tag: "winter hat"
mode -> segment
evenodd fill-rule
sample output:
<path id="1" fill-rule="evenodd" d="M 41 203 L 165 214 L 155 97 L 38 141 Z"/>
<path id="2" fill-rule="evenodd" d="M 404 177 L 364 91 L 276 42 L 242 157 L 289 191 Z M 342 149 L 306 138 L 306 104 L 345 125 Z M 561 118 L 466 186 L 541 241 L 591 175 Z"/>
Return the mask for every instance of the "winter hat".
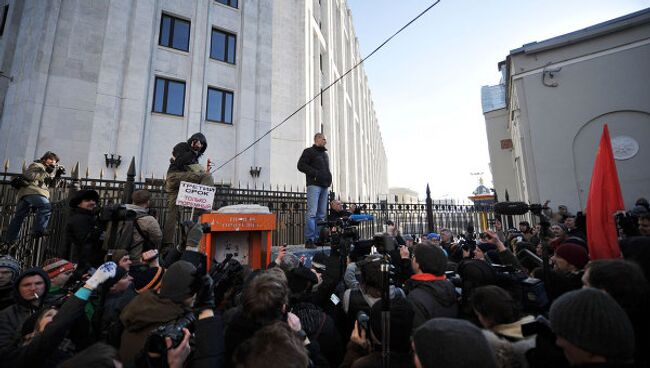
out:
<path id="1" fill-rule="evenodd" d="M 90 189 L 85 189 L 77 192 L 70 201 L 69 204 L 70 207 L 75 208 L 84 200 L 93 200 L 98 203 L 100 197 L 98 192 L 94 190 Z"/>
<path id="2" fill-rule="evenodd" d="M 12 271 L 13 276 L 12 277 L 12 281 L 16 281 L 15 280 L 20 273 L 21 269 L 20 263 L 14 258 L 8 255 L 5 255 L 0 257 L 0 268 L 7 268 Z"/>
<path id="3" fill-rule="evenodd" d="M 131 272 L 134 279 L 134 287 L 137 293 L 141 294 L 148 290 L 159 290 L 161 286 L 161 282 L 164 274 L 164 269 L 161 267 L 151 267 L 141 271 L 133 271 Z"/>
<path id="4" fill-rule="evenodd" d="M 413 325 L 414 312 L 409 302 L 404 298 L 395 298 L 390 301 L 390 348 L 394 351 L 410 351 L 410 336 L 412 331 Z M 382 325 L 381 327 L 383 302 L 380 300 L 371 307 L 369 323 L 374 337 L 377 343 L 381 343 L 382 333 Z"/>
<path id="5" fill-rule="evenodd" d="M 45 261 L 43 265 L 43 269 L 48 275 L 50 279 L 52 279 L 61 274 L 74 269 L 76 265 L 67 260 L 59 258 L 52 258 Z"/>
<path id="6" fill-rule="evenodd" d="M 125 276 L 128 272 L 127 270 L 121 267 L 117 267 L 115 274 L 115 276 L 107 279 L 102 285 L 103 289 L 107 291 Z"/>
<path id="7" fill-rule="evenodd" d="M 310 285 L 314 285 L 318 283 L 318 279 L 314 272 L 310 269 L 301 265 L 297 267 L 286 273 L 288 281 L 288 285 L 291 292 L 299 294 L 305 292 Z"/>
<path id="8" fill-rule="evenodd" d="M 180 303 L 187 298 L 193 295 L 197 291 L 195 279 L 196 271 L 196 267 L 189 262 L 181 260 L 176 262 L 169 267 L 162 277 L 162 282 L 159 295 L 160 297 L 170 299 L 176 303 Z"/>
<path id="9" fill-rule="evenodd" d="M 558 224 L 554 224 L 556 225 L 562 229 L 564 233 L 568 233 L 568 227 L 563 223 L 556 223 Z"/>
<path id="10" fill-rule="evenodd" d="M 441 248 L 437 247 L 438 246 L 419 244 L 421 245 L 416 246 L 414 252 L 415 259 L 423 273 L 428 273 L 436 275 L 443 275 L 446 269 L 447 262 L 447 258 Z"/>
<path id="11" fill-rule="evenodd" d="M 496 367 L 495 359 L 492 351 L 481 330 L 465 320 L 446 318 L 434 318 L 427 322 L 413 332 L 413 342 L 417 356 L 424 368 L 442 367 L 455 368 L 463 368 L 484 367 L 489 368 Z"/>
<path id="12" fill-rule="evenodd" d="M 564 240 L 563 244 L 573 244 L 578 245 L 586 249 L 587 249 L 587 244 L 585 240 L 579 237 L 575 236 L 572 236 Z"/>
<path id="13" fill-rule="evenodd" d="M 490 243 L 483 242 L 479 242 L 478 244 L 477 242 L 477 247 L 484 253 L 486 253 L 492 250 L 496 250 L 497 249 L 496 246 Z"/>
<path id="14" fill-rule="evenodd" d="M 458 266 L 457 271 L 463 281 L 464 285 L 476 287 L 478 286 L 495 284 L 497 279 L 496 272 L 486 261 L 476 260 L 466 260 L 461 262 Z"/>
<path id="15" fill-rule="evenodd" d="M 426 239 L 429 240 L 440 240 L 440 235 L 437 233 L 432 232 L 432 233 L 427 234 Z"/>
<path id="16" fill-rule="evenodd" d="M 570 264 L 574 266 L 579 269 L 583 269 L 588 262 L 589 258 L 587 251 L 583 247 L 574 244 L 564 243 L 557 248 L 555 252 L 555 256 L 561 258 L 565 260 Z"/>
<path id="17" fill-rule="evenodd" d="M 556 334 L 578 347 L 593 354 L 606 357 L 608 362 L 616 360 L 625 361 L 633 358 L 634 352 L 634 330 L 625 312 L 612 297 L 605 292 L 594 288 L 585 288 L 568 292 L 558 298 L 551 306 L 550 313 L 551 327 Z"/>

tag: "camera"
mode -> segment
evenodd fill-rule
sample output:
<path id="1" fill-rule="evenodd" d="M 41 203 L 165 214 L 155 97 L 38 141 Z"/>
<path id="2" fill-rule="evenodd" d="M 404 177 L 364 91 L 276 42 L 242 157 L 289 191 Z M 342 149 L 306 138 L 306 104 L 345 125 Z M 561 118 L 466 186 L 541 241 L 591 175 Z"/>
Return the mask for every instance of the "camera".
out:
<path id="1" fill-rule="evenodd" d="M 341 217 L 336 219 L 319 222 L 317 226 L 322 226 L 328 229 L 334 228 L 334 230 L 329 232 L 322 231 L 321 239 L 325 243 L 329 243 L 331 247 L 338 248 L 346 254 L 349 253 L 350 245 L 359 238 L 358 228 L 356 227 L 357 222 L 347 217 Z"/>
<path id="2" fill-rule="evenodd" d="M 104 207 L 98 207 L 94 210 L 98 221 L 105 223 L 113 221 L 129 221 L 134 220 L 138 217 L 135 211 L 127 209 L 127 207 L 121 203 L 117 205 L 108 205 Z"/>
<path id="3" fill-rule="evenodd" d="M 179 346 L 184 337 L 183 328 L 191 329 L 196 319 L 194 313 L 189 312 L 176 321 L 165 325 L 160 326 L 153 330 L 149 336 L 147 343 L 148 345 L 147 352 L 153 353 L 164 354 L 167 350 L 165 339 L 167 337 L 171 338 L 172 344 L 171 348 L 175 348 Z"/>

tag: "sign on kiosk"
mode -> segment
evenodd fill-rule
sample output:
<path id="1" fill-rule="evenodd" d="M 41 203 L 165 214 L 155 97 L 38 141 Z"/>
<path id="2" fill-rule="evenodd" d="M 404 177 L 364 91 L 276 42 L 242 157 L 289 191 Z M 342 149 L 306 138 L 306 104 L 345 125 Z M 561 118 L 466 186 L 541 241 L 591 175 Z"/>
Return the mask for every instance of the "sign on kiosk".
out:
<path id="1" fill-rule="evenodd" d="M 180 206 L 196 208 L 206 210 L 212 210 L 216 189 L 214 186 L 206 186 L 189 182 L 181 181 L 176 202 L 176 205 Z"/>

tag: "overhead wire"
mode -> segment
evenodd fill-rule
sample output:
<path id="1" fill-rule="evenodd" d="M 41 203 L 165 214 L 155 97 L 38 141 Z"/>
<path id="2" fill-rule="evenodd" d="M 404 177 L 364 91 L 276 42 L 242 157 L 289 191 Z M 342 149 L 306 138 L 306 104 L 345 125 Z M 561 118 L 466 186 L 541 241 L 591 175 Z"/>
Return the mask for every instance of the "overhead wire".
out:
<path id="1" fill-rule="evenodd" d="M 261 136 L 255 140 L 245 148 L 219 166 L 210 171 L 212 172 L 221 169 L 254 146 L 264 138 L 288 121 L 311 103 L 336 84 L 371 57 L 382 48 L 396 36 L 441 2 L 441 0 L 437 0 L 422 11 L 416 16 L 385 40 L 371 52 L 334 81 L 328 85 L 306 102 L 276 125 L 270 129 Z"/>

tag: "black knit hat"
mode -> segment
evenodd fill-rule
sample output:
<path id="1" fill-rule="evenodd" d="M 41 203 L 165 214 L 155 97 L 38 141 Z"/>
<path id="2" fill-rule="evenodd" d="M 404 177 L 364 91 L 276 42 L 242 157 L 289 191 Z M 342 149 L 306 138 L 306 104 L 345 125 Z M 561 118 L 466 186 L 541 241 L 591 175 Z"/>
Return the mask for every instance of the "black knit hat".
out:
<path id="1" fill-rule="evenodd" d="M 134 279 L 134 287 L 136 292 L 140 294 L 148 290 L 159 290 L 161 286 L 161 282 L 164 274 L 164 269 L 161 267 L 150 267 L 143 270 L 132 269 L 130 273 L 131 273 Z"/>
<path id="2" fill-rule="evenodd" d="M 162 284 L 159 292 L 160 297 L 170 299 L 177 303 L 181 303 L 196 292 L 196 267 L 189 262 L 181 260 L 179 260 L 169 267 L 162 278 Z"/>
<path id="3" fill-rule="evenodd" d="M 565 293 L 552 304 L 550 311 L 551 326 L 555 333 L 572 344 L 590 353 L 601 356 L 606 357 L 608 361 L 624 361 L 632 359 L 634 354 L 634 330 L 625 312 L 612 297 L 603 291 L 593 288 L 586 288 Z"/>
<path id="4" fill-rule="evenodd" d="M 416 246 L 414 252 L 415 260 L 423 273 L 428 273 L 436 275 L 441 275 L 445 273 L 447 262 L 447 258 L 441 248 L 437 246 L 421 244 Z"/>
<path id="5" fill-rule="evenodd" d="M 77 192 L 72 198 L 69 203 L 69 205 L 72 209 L 78 207 L 80 203 L 84 200 L 93 200 L 98 203 L 100 197 L 98 192 L 94 190 L 90 189 L 85 189 Z"/>
<path id="6" fill-rule="evenodd" d="M 472 368 L 476 367 L 491 368 L 496 367 L 495 359 L 492 351 L 481 330 L 472 324 L 464 320 L 445 318 L 435 318 L 428 321 L 417 329 L 413 335 L 413 341 L 418 358 L 424 368 L 442 367 L 455 368 Z"/>

